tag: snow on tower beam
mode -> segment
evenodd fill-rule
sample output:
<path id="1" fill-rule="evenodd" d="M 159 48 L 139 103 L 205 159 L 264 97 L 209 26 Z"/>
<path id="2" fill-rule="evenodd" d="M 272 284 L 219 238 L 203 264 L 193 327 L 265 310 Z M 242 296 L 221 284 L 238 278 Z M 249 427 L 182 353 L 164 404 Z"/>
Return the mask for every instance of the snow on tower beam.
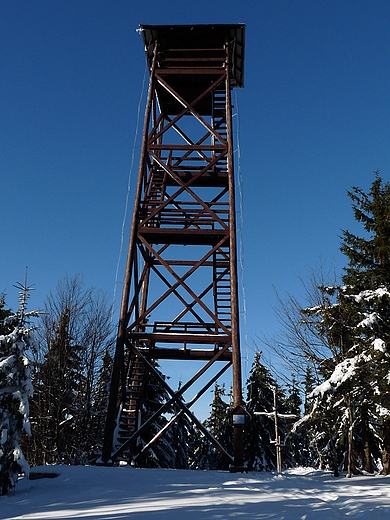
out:
<path id="1" fill-rule="evenodd" d="M 147 26 L 141 27 L 150 75 L 139 170 L 128 251 L 102 458 L 105 462 L 123 452 L 129 443 L 113 446 L 114 432 L 120 410 L 128 408 L 124 400 L 128 399 L 140 411 L 143 384 L 132 380 L 131 360 L 167 359 L 206 360 L 208 369 L 216 360 L 233 364 L 234 407 L 242 403 L 238 303 L 231 94 L 232 87 L 243 87 L 245 25 Z M 242 466 L 242 429 L 235 431 L 235 466 Z M 137 436 L 137 430 L 128 431 L 128 439 Z"/>

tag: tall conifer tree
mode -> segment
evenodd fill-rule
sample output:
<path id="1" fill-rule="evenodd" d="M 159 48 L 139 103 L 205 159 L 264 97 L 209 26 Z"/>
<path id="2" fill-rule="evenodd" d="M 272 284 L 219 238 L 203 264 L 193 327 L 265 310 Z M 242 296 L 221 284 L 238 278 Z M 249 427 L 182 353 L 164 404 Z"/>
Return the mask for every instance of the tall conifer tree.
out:
<path id="1" fill-rule="evenodd" d="M 388 346 L 390 342 L 390 183 L 384 183 L 377 170 L 374 181 L 368 193 L 355 186 L 349 193 L 356 221 L 362 224 L 365 236 L 359 236 L 343 230 L 341 250 L 349 260 L 342 280 L 346 286 L 345 292 L 351 303 L 359 312 L 354 323 L 355 329 L 360 332 L 357 344 L 360 354 L 364 353 L 366 368 L 370 360 L 371 369 L 359 372 L 364 376 L 364 384 L 374 389 L 373 397 L 377 396 L 377 403 L 383 423 L 383 474 L 390 474 L 390 405 L 388 376 L 390 367 L 390 354 Z M 370 438 L 369 431 L 370 403 L 368 399 L 362 399 L 364 412 L 361 423 L 363 443 L 363 453 L 365 464 L 370 468 L 369 451 Z"/>

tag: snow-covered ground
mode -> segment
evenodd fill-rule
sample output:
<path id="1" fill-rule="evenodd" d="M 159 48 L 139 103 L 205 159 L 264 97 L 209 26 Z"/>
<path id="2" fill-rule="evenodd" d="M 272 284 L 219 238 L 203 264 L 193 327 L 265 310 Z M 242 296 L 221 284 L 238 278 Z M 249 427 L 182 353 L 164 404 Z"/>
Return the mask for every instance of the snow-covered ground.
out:
<path id="1" fill-rule="evenodd" d="M 365 519 L 390 518 L 390 478 L 377 476 L 362 476 L 349 479 L 343 477 L 335 478 L 327 472 L 304 469 L 289 470 L 280 475 L 264 473 L 233 474 L 220 472 L 138 469 L 128 467 L 96 467 L 53 466 L 42 468 L 34 468 L 32 472 L 60 473 L 58 477 L 34 480 L 20 479 L 15 491 L 0 499 L 0 519 L 56 519 L 83 518 L 100 520 L 109 519 L 117 520 L 121 519 L 218 520 L 238 518 L 243 519 L 298 519 L 302 520 L 319 519 L 333 520 L 338 518 Z"/>

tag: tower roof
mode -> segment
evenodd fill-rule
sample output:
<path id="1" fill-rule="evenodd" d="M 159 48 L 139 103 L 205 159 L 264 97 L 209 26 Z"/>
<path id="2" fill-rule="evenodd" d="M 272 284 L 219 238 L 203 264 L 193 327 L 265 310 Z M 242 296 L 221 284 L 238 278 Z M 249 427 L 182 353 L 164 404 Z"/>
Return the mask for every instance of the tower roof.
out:
<path id="1" fill-rule="evenodd" d="M 244 87 L 244 57 L 245 35 L 245 24 L 214 24 L 212 25 L 140 25 L 143 37 L 148 65 L 150 70 L 152 64 L 154 44 L 158 40 L 158 58 L 159 66 L 168 67 L 180 66 L 185 62 L 190 66 L 195 67 L 211 68 L 225 61 L 225 55 L 221 53 L 228 41 L 230 52 L 230 79 L 232 87 Z M 180 50 L 181 55 L 177 54 Z"/>

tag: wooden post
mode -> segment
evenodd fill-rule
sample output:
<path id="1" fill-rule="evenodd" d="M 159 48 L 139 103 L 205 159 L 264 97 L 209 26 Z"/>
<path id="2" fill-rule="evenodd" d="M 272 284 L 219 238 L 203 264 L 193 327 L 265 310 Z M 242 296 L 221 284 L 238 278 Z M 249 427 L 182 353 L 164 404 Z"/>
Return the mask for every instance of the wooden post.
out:
<path id="1" fill-rule="evenodd" d="M 277 409 L 277 397 L 276 399 L 277 391 L 277 386 L 275 386 L 273 391 L 274 401 L 274 410 L 271 412 L 254 412 L 255 415 L 263 415 L 274 419 L 275 427 L 275 441 L 271 441 L 271 443 L 275 444 L 276 448 L 277 470 L 278 474 L 282 472 L 282 467 L 281 446 L 282 446 L 278 429 L 278 417 L 287 419 L 291 418 L 292 419 L 299 418 L 294 414 L 278 414 Z"/>
<path id="2" fill-rule="evenodd" d="M 241 358 L 240 351 L 239 324 L 238 295 L 237 291 L 238 286 L 236 240 L 235 199 L 234 172 L 233 147 L 232 124 L 232 116 L 230 74 L 229 51 L 229 44 L 227 41 L 226 46 L 226 119 L 228 150 L 227 160 L 228 170 L 229 202 L 229 221 L 230 243 L 230 266 L 231 300 L 231 322 L 232 344 L 233 378 L 233 397 L 234 407 L 242 406 Z M 238 427 L 234 427 L 234 461 L 236 467 L 243 467 L 244 435 L 243 428 Z"/>
<path id="3" fill-rule="evenodd" d="M 277 466 L 277 470 L 278 474 L 281 473 L 282 469 L 281 456 L 281 449 L 280 438 L 278 430 L 278 422 L 277 405 L 276 396 L 277 392 L 277 388 L 275 385 L 273 394 L 274 396 L 274 411 L 275 433 L 275 440 L 276 452 Z"/>

